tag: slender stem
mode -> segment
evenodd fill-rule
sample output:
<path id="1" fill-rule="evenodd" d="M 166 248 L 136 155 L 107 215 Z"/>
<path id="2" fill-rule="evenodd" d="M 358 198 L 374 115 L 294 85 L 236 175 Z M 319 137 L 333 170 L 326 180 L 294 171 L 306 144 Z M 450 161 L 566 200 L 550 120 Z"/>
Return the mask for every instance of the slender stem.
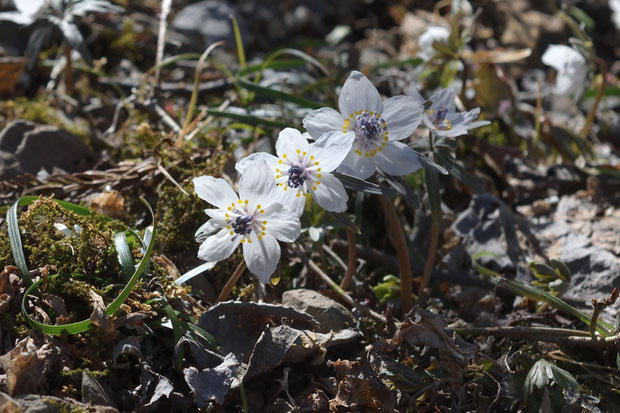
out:
<path id="1" fill-rule="evenodd" d="M 392 241 L 396 249 L 399 262 L 401 287 L 401 309 L 403 318 L 410 312 L 413 307 L 412 290 L 412 277 L 409 253 L 405 237 L 403 232 L 402 227 L 395 208 L 391 201 L 387 197 L 380 195 L 379 199 L 387 219 L 392 237 Z"/>
<path id="2" fill-rule="evenodd" d="M 385 317 L 364 306 L 358 304 L 343 290 L 324 272 L 321 269 L 315 262 L 309 259 L 306 262 L 310 269 L 319 276 L 339 297 L 341 299 L 350 306 L 357 309 L 364 314 L 383 325 L 387 325 L 387 321 Z"/>
<path id="3" fill-rule="evenodd" d="M 71 53 L 71 48 L 69 45 L 65 45 L 64 50 L 64 55 L 66 60 L 65 71 L 65 86 L 66 94 L 69 95 L 73 92 L 73 79 Z"/>
<path id="4" fill-rule="evenodd" d="M 357 255 L 355 235 L 352 229 L 346 228 L 346 232 L 348 245 L 348 261 L 345 276 L 341 282 L 340 286 L 343 290 L 347 290 L 354 274 L 357 260 Z"/>
<path id="5" fill-rule="evenodd" d="M 601 80 L 592 106 L 587 116 L 585 124 L 581 132 L 581 137 L 586 138 L 594 120 L 599 104 L 602 99 L 604 95 L 606 83 L 607 71 L 607 66 L 605 62 L 600 58 L 596 56 L 595 59 L 599 67 L 601 74 Z"/>
<path id="6" fill-rule="evenodd" d="M 430 214 L 432 215 L 432 220 L 431 239 L 427 257 L 424 268 L 422 280 L 419 289 L 418 295 L 422 297 L 422 294 L 429 284 L 435 258 L 437 247 L 439 235 L 439 219 L 436 219 L 434 214 Z M 430 152 L 433 153 L 434 149 L 433 140 L 433 134 L 429 130 L 429 137 L 428 135 Z"/>
<path id="7" fill-rule="evenodd" d="M 233 274 L 225 285 L 223 289 L 215 302 L 217 303 L 221 302 L 227 299 L 231 292 L 233 288 L 246 268 L 245 260 L 242 260 L 238 265 Z"/>
<path id="8" fill-rule="evenodd" d="M 432 224 L 431 239 L 428 253 L 425 265 L 422 279 L 419 290 L 419 296 L 428 286 L 429 282 L 432 271 L 437 249 L 439 234 L 439 223 L 434 220 L 433 219 Z"/>

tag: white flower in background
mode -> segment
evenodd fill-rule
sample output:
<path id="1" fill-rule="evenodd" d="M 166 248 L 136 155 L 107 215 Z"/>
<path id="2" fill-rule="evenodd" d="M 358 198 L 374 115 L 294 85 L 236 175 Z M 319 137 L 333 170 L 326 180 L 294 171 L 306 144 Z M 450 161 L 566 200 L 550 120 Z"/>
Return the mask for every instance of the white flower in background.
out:
<path id="1" fill-rule="evenodd" d="M 240 198 L 224 179 L 207 176 L 198 177 L 193 180 L 196 192 L 199 197 L 217 208 L 204 210 L 211 218 L 207 223 L 200 227 L 196 233 L 197 241 L 202 242 L 198 254 L 198 258 L 210 262 L 215 262 L 228 258 L 240 244 L 243 244 L 243 253 L 248 269 L 257 276 L 262 282 L 267 283 L 277 266 L 281 251 L 277 240 L 293 243 L 299 236 L 301 231 L 300 220 L 288 208 L 279 203 L 274 203 L 276 185 L 269 167 L 261 161 L 251 172 L 242 175 L 239 184 Z"/>
<path id="2" fill-rule="evenodd" d="M 13 12 L 6 12 L 0 13 L 0 20 L 7 19 L 22 25 L 28 25 L 33 23 L 39 13 L 50 5 L 51 0 L 13 0 L 14 4 L 18 11 Z"/>
<path id="3" fill-rule="evenodd" d="M 346 211 L 348 196 L 342 183 L 330 173 L 339 166 L 349 152 L 354 136 L 334 137 L 332 133 L 324 135 L 314 143 L 310 144 L 307 140 L 298 130 L 291 128 L 286 128 L 280 132 L 276 145 L 276 156 L 263 152 L 253 154 L 241 160 L 236 167 L 240 173 L 251 173 L 248 169 L 256 162 L 266 162 L 274 173 L 278 189 L 277 200 L 288 207 L 299 216 L 303 213 L 306 197 L 311 195 L 320 207 L 330 211 L 341 212 Z"/>
<path id="4" fill-rule="evenodd" d="M 478 116 L 480 112 L 480 108 L 475 108 L 467 112 L 456 112 L 455 99 L 454 91 L 450 89 L 441 89 L 430 96 L 431 105 L 424 114 L 423 121 L 426 127 L 436 134 L 441 136 L 450 137 L 455 137 L 466 134 L 471 129 L 490 124 L 489 121 L 474 121 Z M 424 99 L 419 93 L 414 82 L 412 82 L 407 91 L 407 95 L 411 96 L 418 102 L 423 103 Z"/>
<path id="5" fill-rule="evenodd" d="M 554 89 L 554 94 L 579 97 L 582 93 L 585 87 L 586 73 L 586 60 L 578 51 L 568 46 L 562 45 L 550 45 L 542 56 L 542 62 L 547 65 L 557 70 L 556 83 Z"/>
<path id="6" fill-rule="evenodd" d="M 340 113 L 332 108 L 323 108 L 314 111 L 304 118 L 303 125 L 315 140 L 326 134 L 330 134 L 330 139 L 353 139 L 353 143 L 349 152 L 337 171 L 365 179 L 370 178 L 378 167 L 387 174 L 400 176 L 414 172 L 421 167 L 416 153 L 406 145 L 398 141 L 408 138 L 420 123 L 423 110 L 422 104 L 410 96 L 395 96 L 383 101 L 378 91 L 364 75 L 354 70 L 343 85 L 339 98 Z"/>
<path id="7" fill-rule="evenodd" d="M 424 61 L 428 61 L 434 57 L 437 52 L 433 46 L 433 42 L 448 43 L 450 32 L 446 28 L 438 26 L 431 26 L 420 36 L 419 41 L 420 50 L 418 56 L 424 60 Z"/>

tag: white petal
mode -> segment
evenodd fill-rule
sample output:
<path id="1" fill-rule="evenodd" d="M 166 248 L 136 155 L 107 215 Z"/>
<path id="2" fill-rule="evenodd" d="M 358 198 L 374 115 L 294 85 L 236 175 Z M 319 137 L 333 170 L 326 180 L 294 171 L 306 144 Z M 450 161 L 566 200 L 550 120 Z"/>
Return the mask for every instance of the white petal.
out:
<path id="1" fill-rule="evenodd" d="M 425 100 L 421 94 L 419 93 L 416 82 L 412 81 L 409 86 L 405 94 L 412 97 L 421 104 L 422 104 L 426 101 Z"/>
<path id="2" fill-rule="evenodd" d="M 425 114 L 422 118 L 422 121 L 426 127 L 432 131 L 436 131 L 435 125 L 431 122 L 430 118 Z"/>
<path id="3" fill-rule="evenodd" d="M 267 221 L 266 228 L 266 234 L 274 237 L 278 240 L 286 242 L 293 242 L 301 235 L 301 226 L 299 218 L 288 208 L 281 204 L 278 203 L 269 205 L 265 209 L 265 213 L 260 215 L 260 219 L 263 219 Z M 303 196 L 301 198 L 306 199 Z"/>
<path id="4" fill-rule="evenodd" d="M 302 121 L 303 125 L 314 139 L 318 139 L 323 135 L 332 131 L 341 131 L 344 124 L 344 119 L 341 114 L 332 108 L 325 107 L 318 110 L 316 110 L 308 114 Z"/>
<path id="5" fill-rule="evenodd" d="M 405 175 L 416 171 L 421 168 L 421 166 L 417 154 L 410 148 L 406 145 L 400 142 L 388 142 L 382 151 L 376 153 L 375 158 L 379 168 L 388 174 L 398 176 Z"/>
<path id="6" fill-rule="evenodd" d="M 306 201 L 306 197 L 304 196 L 304 192 L 302 187 L 296 188 L 292 188 L 287 186 L 285 191 L 283 187 L 278 187 L 276 193 L 274 197 L 270 203 L 277 203 L 281 204 L 285 206 L 297 216 L 301 216 L 303 213 Z M 298 197 L 297 194 L 301 194 Z"/>
<path id="7" fill-rule="evenodd" d="M 276 153 L 281 159 L 286 154 L 290 160 L 295 155 L 297 150 L 304 152 L 308 152 L 309 144 L 307 140 L 301 132 L 293 128 L 285 128 L 280 133 L 276 145 Z"/>
<path id="8" fill-rule="evenodd" d="M 259 153 L 254 153 L 240 160 L 235 166 L 235 168 L 239 174 L 243 174 L 248 165 L 254 162 L 258 162 L 262 161 L 268 164 L 274 173 L 277 166 L 278 158 L 268 153 L 264 152 L 257 152 Z"/>
<path id="9" fill-rule="evenodd" d="M 236 203 L 239 199 L 236 193 L 224 179 L 220 178 L 215 178 L 211 176 L 202 176 L 193 179 L 195 190 L 198 196 L 209 203 L 221 209 L 226 209 L 232 203 Z"/>
<path id="10" fill-rule="evenodd" d="M 247 241 L 243 244 L 243 252 L 246 263 L 249 270 L 258 277 L 261 282 L 266 283 L 270 282 L 270 277 L 276 269 L 280 256 L 280 246 L 274 237 L 267 235 L 260 240 L 256 234 L 252 233 L 250 236 L 251 243 Z"/>
<path id="11" fill-rule="evenodd" d="M 355 135 L 353 132 L 345 133 L 338 131 L 334 131 L 323 136 L 310 147 L 310 154 L 314 156 L 319 163 L 318 167 L 320 167 L 322 171 L 331 172 L 339 166 L 347 155 L 350 152 Z"/>
<path id="12" fill-rule="evenodd" d="M 254 162 L 246 168 L 239 181 L 239 193 L 242 200 L 249 200 L 249 209 L 253 209 L 256 205 L 261 204 L 266 205 L 271 203 L 276 191 L 276 187 L 275 178 L 271 169 L 263 160 L 259 162 Z"/>
<path id="13" fill-rule="evenodd" d="M 342 88 L 339 98 L 339 107 L 342 115 L 346 117 L 357 111 L 374 111 L 379 113 L 383 113 L 383 106 L 381 96 L 373 84 L 361 73 L 357 71 L 352 71 Z"/>
<path id="14" fill-rule="evenodd" d="M 241 237 L 237 236 L 233 238 L 230 234 L 228 229 L 224 228 L 215 234 L 208 237 L 200 246 L 198 254 L 198 258 L 205 261 L 214 262 L 220 261 L 229 257 L 234 251 L 240 243 Z"/>
<path id="15" fill-rule="evenodd" d="M 320 180 L 320 185 L 312 185 L 311 193 L 317 204 L 326 210 L 336 212 L 344 212 L 347 208 L 348 196 L 342 182 L 330 173 L 325 173 Z"/>
<path id="16" fill-rule="evenodd" d="M 462 113 L 464 121 L 464 123 L 468 125 L 479 116 L 480 112 L 480 108 L 476 108 L 472 109 L 468 112 Z"/>
<path id="17" fill-rule="evenodd" d="M 376 169 L 375 161 L 372 158 L 358 155 L 354 152 L 355 148 L 355 143 L 353 148 L 337 169 L 337 171 L 362 179 L 366 179 L 373 175 Z"/>
<path id="18" fill-rule="evenodd" d="M 448 112 L 455 112 L 455 95 L 452 89 L 447 88 L 445 89 L 441 89 L 436 92 L 429 98 L 432 103 L 431 109 L 436 110 L 441 107 L 447 108 Z"/>
<path id="19" fill-rule="evenodd" d="M 566 63 L 573 62 L 585 65 L 585 58 L 576 50 L 571 47 L 564 45 L 550 45 L 542 56 L 542 62 L 547 65 L 559 71 L 564 71 Z"/>
<path id="20" fill-rule="evenodd" d="M 201 243 L 206 240 L 206 238 L 214 232 L 221 228 L 221 226 L 217 226 L 209 220 L 204 224 L 196 231 L 194 236 L 196 241 Z"/>
<path id="21" fill-rule="evenodd" d="M 407 96 L 395 96 L 388 99 L 384 102 L 384 107 L 383 118 L 386 122 L 389 135 L 389 140 L 401 140 L 411 136 L 421 121 L 423 114 L 423 105 L 413 97 Z"/>

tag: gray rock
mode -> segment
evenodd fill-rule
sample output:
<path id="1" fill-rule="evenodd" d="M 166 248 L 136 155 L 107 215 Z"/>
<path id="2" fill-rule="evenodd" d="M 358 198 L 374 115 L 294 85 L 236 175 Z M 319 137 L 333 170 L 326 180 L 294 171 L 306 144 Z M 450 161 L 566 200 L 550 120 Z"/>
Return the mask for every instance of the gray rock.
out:
<path id="1" fill-rule="evenodd" d="M 80 138 L 66 131 L 50 125 L 42 125 L 22 120 L 9 123 L 0 134 L 0 180 L 24 173 L 36 174 L 42 169 L 52 170 L 56 168 L 71 172 L 89 167 L 92 163 L 94 156 L 92 152 Z"/>
<path id="2" fill-rule="evenodd" d="M 197 3 L 191 4 L 182 9 L 174 18 L 172 22 L 173 28 L 187 35 L 191 38 L 197 35 L 202 37 L 203 42 L 195 42 L 197 48 L 202 50 L 214 42 L 224 40 L 231 44 L 234 44 L 234 34 L 230 18 L 231 15 L 235 15 L 244 38 L 246 37 L 243 32 L 246 26 L 241 19 L 238 12 L 234 6 L 227 1 L 215 0 L 206 0 Z"/>
<path id="3" fill-rule="evenodd" d="M 313 290 L 301 289 L 285 291 L 282 298 L 283 305 L 289 306 L 300 311 L 310 314 L 319 324 L 317 331 L 325 333 L 332 331 L 339 331 L 355 325 L 355 320 L 351 312 L 339 303 Z"/>
<path id="4" fill-rule="evenodd" d="M 534 232 L 542 241 L 547 243 L 547 252 L 550 257 L 556 258 L 564 262 L 572 272 L 571 284 L 566 295 L 586 299 L 607 297 L 614 287 L 620 288 L 620 259 L 606 249 L 593 245 L 587 237 L 573 232 L 568 224 L 563 222 L 552 222 L 554 223 L 541 224 L 534 227 Z"/>
<path id="5" fill-rule="evenodd" d="M 472 257 L 479 253 L 492 253 L 480 256 L 478 260 L 483 266 L 489 266 L 501 272 L 515 271 L 516 265 L 515 260 L 510 257 L 510 251 L 516 249 L 512 237 L 514 234 L 514 225 L 511 229 L 506 221 L 511 218 L 507 216 L 510 212 L 502 209 L 502 205 L 498 199 L 490 194 L 481 194 L 473 197 L 469 207 L 458 215 L 451 228 L 458 235 L 463 239 L 463 244 L 466 251 Z M 509 246 L 505 240 L 509 239 L 513 245 Z M 515 251 L 513 255 L 519 256 L 519 251 Z"/>

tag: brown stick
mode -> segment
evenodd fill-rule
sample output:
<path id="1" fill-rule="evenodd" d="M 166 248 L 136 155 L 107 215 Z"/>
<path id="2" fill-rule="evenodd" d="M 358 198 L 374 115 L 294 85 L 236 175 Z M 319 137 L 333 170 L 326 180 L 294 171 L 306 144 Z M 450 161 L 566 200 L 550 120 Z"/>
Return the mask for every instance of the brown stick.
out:
<path id="1" fill-rule="evenodd" d="M 71 52 L 71 48 L 68 44 L 64 48 L 64 55 L 66 60 L 65 71 L 64 69 L 65 92 L 68 96 L 73 92 L 73 78 L 72 67 Z"/>
<path id="2" fill-rule="evenodd" d="M 355 235 L 352 229 L 346 228 L 346 232 L 348 245 L 348 261 L 345 276 L 341 282 L 340 286 L 343 290 L 347 290 L 354 274 L 357 260 L 357 255 Z"/>
<path id="3" fill-rule="evenodd" d="M 409 253 L 405 237 L 395 208 L 391 201 L 386 196 L 378 196 L 386 217 L 388 221 L 393 243 L 396 249 L 399 262 L 401 286 L 401 314 L 403 318 L 410 312 L 413 307 L 412 290 L 412 277 Z"/>
<path id="4" fill-rule="evenodd" d="M 319 266 L 310 259 L 309 258 L 306 262 L 310 269 L 320 277 L 342 300 L 350 306 L 356 308 L 362 313 L 383 325 L 387 325 L 387 321 L 385 317 L 365 307 L 358 304 L 342 289 L 324 272 L 323 272 Z"/>
<path id="5" fill-rule="evenodd" d="M 439 223 L 433 220 L 432 224 L 432 228 L 430 246 L 427 257 L 424 270 L 422 279 L 419 290 L 419 295 L 422 295 L 423 291 L 427 288 L 430 281 L 431 274 L 436 254 L 439 235 Z"/>
<path id="6" fill-rule="evenodd" d="M 242 260 L 238 265 L 233 274 L 225 285 L 223 289 L 217 299 L 216 304 L 226 300 L 230 294 L 233 288 L 246 268 L 245 260 Z"/>
<path id="7" fill-rule="evenodd" d="M 594 338 L 590 337 L 588 332 L 558 328 L 540 327 L 488 327 L 478 328 L 467 327 L 463 328 L 454 328 L 454 331 L 461 335 L 484 336 L 507 337 L 531 341 L 541 341 L 594 347 L 601 348 L 620 348 L 620 334 L 610 337 L 598 337 Z"/>

